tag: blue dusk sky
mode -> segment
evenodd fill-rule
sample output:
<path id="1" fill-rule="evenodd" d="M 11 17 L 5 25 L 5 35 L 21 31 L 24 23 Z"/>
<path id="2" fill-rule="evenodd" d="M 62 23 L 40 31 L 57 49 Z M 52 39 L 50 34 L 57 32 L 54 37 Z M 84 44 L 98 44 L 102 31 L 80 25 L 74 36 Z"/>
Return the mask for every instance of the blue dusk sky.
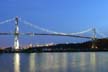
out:
<path id="1" fill-rule="evenodd" d="M 24 20 L 28 21 L 35 25 L 54 31 L 61 32 L 70 33 L 82 31 L 90 28 L 94 27 L 106 35 L 108 35 L 107 28 L 108 30 L 108 0 L 0 0 L 0 21 L 3 21 L 8 19 L 13 18 L 17 16 L 23 19 Z M 57 43 L 74 42 L 81 42 L 85 40 L 85 39 L 76 38 L 62 37 L 40 36 L 33 37 L 29 36 L 20 36 L 20 44 L 22 45 L 26 45 L 32 43 L 36 44 L 43 43 L 48 43 L 52 42 Z M 13 44 L 14 37 L 12 36 L 1 36 L 0 39 L 0 46 L 12 46 Z M 13 32 L 14 30 L 14 22 L 10 22 L 3 25 L 0 25 L 0 32 Z M 42 33 L 42 32 L 31 27 L 25 25 L 21 22 L 19 22 L 20 30 L 20 32 L 35 32 Z M 87 35 L 89 35 L 88 33 Z"/>

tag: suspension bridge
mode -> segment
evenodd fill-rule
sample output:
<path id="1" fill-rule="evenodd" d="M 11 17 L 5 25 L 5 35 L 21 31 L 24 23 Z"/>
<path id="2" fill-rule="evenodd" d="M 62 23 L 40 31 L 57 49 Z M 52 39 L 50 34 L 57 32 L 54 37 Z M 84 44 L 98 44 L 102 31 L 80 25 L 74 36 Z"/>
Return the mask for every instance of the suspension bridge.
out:
<path id="1" fill-rule="evenodd" d="M 91 47 L 94 48 L 96 48 L 95 41 L 97 39 L 96 35 L 97 33 L 103 37 L 107 36 L 102 33 L 98 31 L 94 28 L 90 28 L 86 30 L 79 32 L 72 33 L 68 33 L 58 32 L 43 28 L 43 27 L 38 26 L 35 24 L 33 24 L 27 21 L 22 19 L 22 18 L 15 17 L 15 18 L 10 19 L 3 21 L 0 22 L 0 25 L 13 21 L 15 21 L 15 28 L 14 32 L 0 32 L 0 35 L 14 35 L 14 45 L 13 45 L 15 49 L 19 49 L 20 48 L 19 41 L 19 36 L 22 35 L 35 36 L 39 35 L 46 36 L 44 35 L 53 36 L 65 36 L 69 37 L 82 38 L 91 39 L 92 41 L 93 42 Z M 26 25 L 28 25 L 36 29 L 38 29 L 42 31 L 46 32 L 48 33 L 38 33 L 34 32 L 20 33 L 19 30 L 19 22 L 21 22 Z M 88 32 L 92 32 L 92 36 L 88 37 L 89 36 L 81 36 L 78 34 L 83 34 Z"/>

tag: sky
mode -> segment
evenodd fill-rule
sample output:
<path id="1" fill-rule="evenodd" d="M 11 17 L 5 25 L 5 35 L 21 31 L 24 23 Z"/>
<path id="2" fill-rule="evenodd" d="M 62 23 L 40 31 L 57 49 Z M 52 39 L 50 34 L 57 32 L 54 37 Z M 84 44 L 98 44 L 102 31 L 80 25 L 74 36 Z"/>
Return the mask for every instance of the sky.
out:
<path id="1" fill-rule="evenodd" d="M 35 25 L 37 25 L 47 29 L 59 32 L 71 33 L 76 32 L 82 31 L 87 29 L 90 28 L 94 27 L 106 35 L 108 35 L 107 31 L 108 23 L 108 0 L 0 0 L 0 21 L 1 21 L 12 18 L 17 16 L 34 24 Z M 76 38 L 60 37 L 51 37 L 47 36 L 43 37 L 44 36 L 38 36 L 34 38 L 34 37 L 21 36 L 20 39 L 20 44 L 24 44 L 35 43 L 48 43 L 52 42 L 59 43 L 72 42 L 83 41 L 83 39 Z M 0 37 L 1 43 L 0 41 L 1 45 L 0 46 L 7 45 L 12 45 L 13 43 L 13 36 L 2 36 Z M 0 32 L 13 32 L 14 30 L 14 22 L 9 23 L 11 24 L 1 25 L 0 26 Z M 20 25 L 20 32 L 41 32 L 37 30 L 27 26 L 25 26 L 21 23 L 19 23 Z"/>

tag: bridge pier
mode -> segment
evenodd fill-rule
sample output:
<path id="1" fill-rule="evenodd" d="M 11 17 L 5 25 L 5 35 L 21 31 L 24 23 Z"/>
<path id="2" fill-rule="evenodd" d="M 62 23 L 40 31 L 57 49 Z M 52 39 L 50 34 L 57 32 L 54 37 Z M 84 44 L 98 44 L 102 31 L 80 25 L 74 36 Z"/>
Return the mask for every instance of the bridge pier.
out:
<path id="1" fill-rule="evenodd" d="M 96 39 L 94 40 L 93 38 L 92 40 L 92 44 L 91 48 L 99 48 L 96 46 Z"/>
<path id="2" fill-rule="evenodd" d="M 19 49 L 19 30 L 18 21 L 18 17 L 16 17 L 15 20 L 15 26 L 14 39 L 14 47 L 15 49 Z"/>

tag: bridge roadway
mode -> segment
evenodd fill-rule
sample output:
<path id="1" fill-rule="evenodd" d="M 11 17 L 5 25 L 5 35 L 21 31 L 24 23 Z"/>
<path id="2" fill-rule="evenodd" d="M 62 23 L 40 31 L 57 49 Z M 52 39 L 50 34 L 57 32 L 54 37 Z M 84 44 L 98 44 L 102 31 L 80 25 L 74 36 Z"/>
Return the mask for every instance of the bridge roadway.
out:
<path id="1" fill-rule="evenodd" d="M 0 35 L 26 35 L 31 36 L 42 35 L 55 36 L 63 36 L 72 37 L 81 38 L 94 39 L 92 37 L 82 36 L 76 35 L 64 34 L 53 34 L 41 33 L 11 33 L 1 32 Z"/>

